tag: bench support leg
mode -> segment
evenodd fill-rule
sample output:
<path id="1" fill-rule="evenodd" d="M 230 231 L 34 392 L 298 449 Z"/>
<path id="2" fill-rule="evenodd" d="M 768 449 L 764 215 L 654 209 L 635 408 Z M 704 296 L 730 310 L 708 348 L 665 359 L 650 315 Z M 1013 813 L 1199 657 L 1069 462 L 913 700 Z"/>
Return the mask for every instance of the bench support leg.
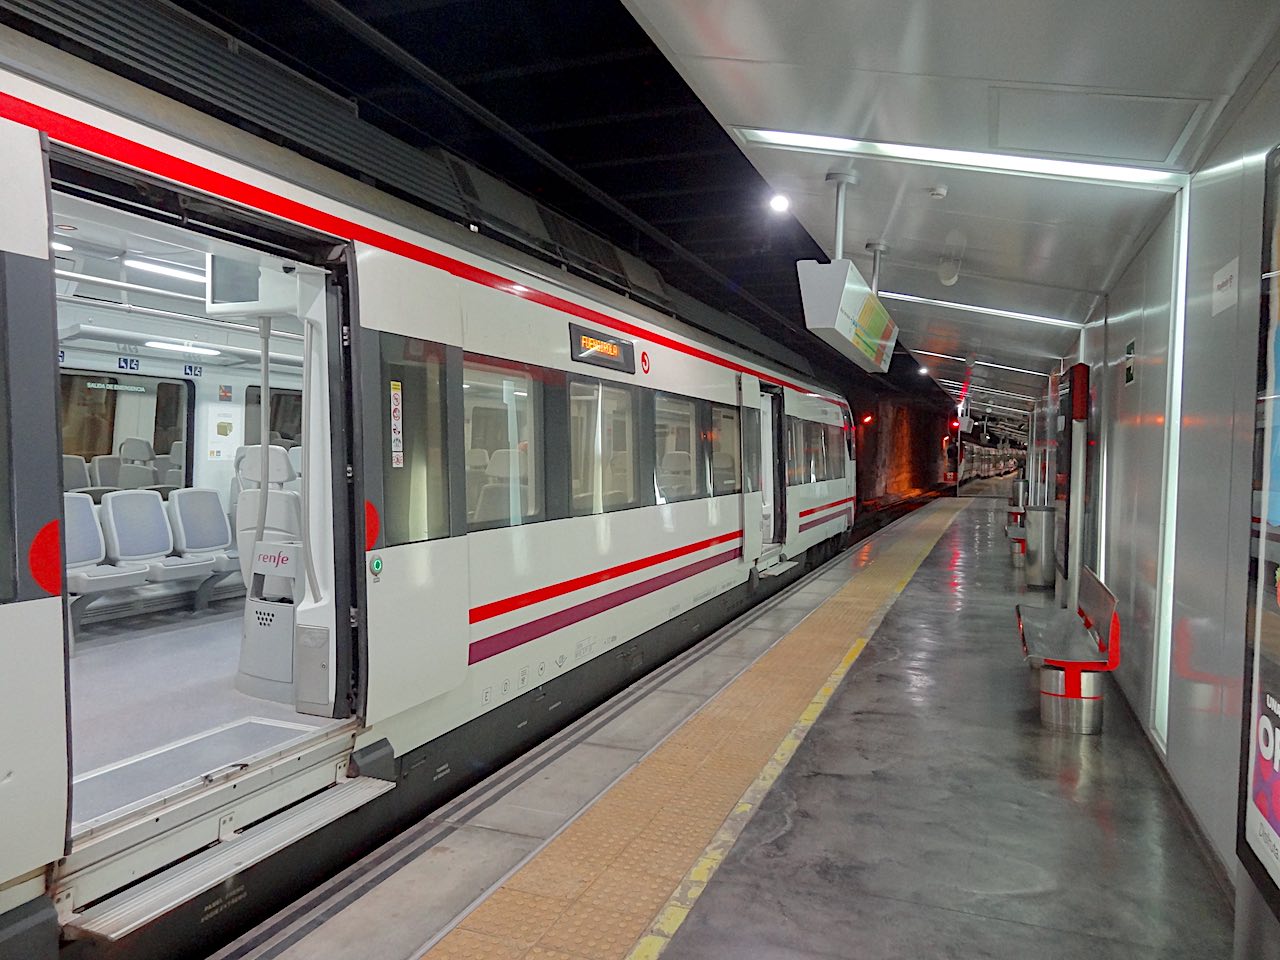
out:
<path id="1" fill-rule="evenodd" d="M 204 579 L 197 588 L 193 603 L 193 610 L 198 612 L 208 608 L 214 588 L 230 574 L 224 573 L 216 573 Z"/>
<path id="2" fill-rule="evenodd" d="M 94 598 L 95 594 L 86 594 L 82 595 L 68 596 L 68 656 L 74 656 L 76 640 L 79 633 L 84 610 Z"/>
<path id="3" fill-rule="evenodd" d="M 1040 671 L 1041 719 L 1043 726 L 1050 729 L 1078 734 L 1093 735 L 1101 733 L 1103 720 L 1103 673 L 1044 666 Z"/>

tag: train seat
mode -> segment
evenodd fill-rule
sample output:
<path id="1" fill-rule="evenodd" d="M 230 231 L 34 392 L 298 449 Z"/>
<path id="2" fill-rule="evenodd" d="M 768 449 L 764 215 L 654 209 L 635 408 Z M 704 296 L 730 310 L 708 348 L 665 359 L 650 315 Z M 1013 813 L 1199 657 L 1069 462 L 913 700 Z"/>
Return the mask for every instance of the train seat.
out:
<path id="1" fill-rule="evenodd" d="M 266 520 L 262 540 L 266 542 L 286 542 L 300 540 L 302 531 L 302 505 L 299 493 L 284 487 L 298 478 L 285 447 L 272 445 L 268 447 L 267 472 L 264 478 L 260 445 L 243 448 L 243 455 L 238 455 L 238 473 L 241 483 L 235 517 L 235 534 L 241 572 L 246 584 L 251 582 L 250 568 L 261 498 L 266 495 Z M 292 595 L 292 583 L 285 578 L 267 577 L 264 586 L 264 597 L 288 597 Z"/>
<path id="2" fill-rule="evenodd" d="M 173 491 L 168 499 L 167 510 L 173 535 L 175 553 L 185 557 L 209 557 L 214 559 L 214 573 L 228 573 L 240 570 L 238 553 L 234 546 L 233 534 L 217 491 L 205 488 L 186 488 Z"/>
<path id="3" fill-rule="evenodd" d="M 90 466 L 94 486 L 104 487 L 119 488 L 119 472 L 122 462 L 121 457 L 113 455 L 101 455 L 93 457 Z"/>
<path id="4" fill-rule="evenodd" d="M 512 479 L 518 477 L 520 481 L 517 493 L 520 516 L 528 515 L 529 493 L 527 482 L 527 453 L 521 450 L 498 449 L 490 456 L 486 468 L 486 482 L 480 489 L 472 517 L 473 522 L 486 523 L 502 520 L 513 521 L 511 514 L 511 495 Z"/>
<path id="5" fill-rule="evenodd" d="M 712 453 L 712 473 L 715 493 L 733 493 L 737 487 L 737 463 L 735 458 L 729 453 L 722 451 Z"/>
<path id="6" fill-rule="evenodd" d="M 67 594 L 80 596 L 140 585 L 146 582 L 148 572 L 143 568 L 127 568 L 105 563 L 106 547 L 102 529 L 97 518 L 93 499 L 86 493 L 71 492 L 64 494 L 64 525 L 66 584 Z"/>
<path id="7" fill-rule="evenodd" d="M 180 487 L 185 486 L 186 445 L 185 441 L 174 441 L 171 445 L 167 458 L 168 468 L 160 472 L 161 482 Z"/>
<path id="8" fill-rule="evenodd" d="M 92 498 L 94 503 L 99 503 L 103 495 L 117 488 L 113 487 L 102 487 L 95 485 L 92 481 L 88 465 L 83 457 L 72 455 L 63 455 L 62 459 L 63 479 L 63 489 L 67 492 L 76 492 L 86 494 Z"/>
<path id="9" fill-rule="evenodd" d="M 660 491 L 664 497 L 685 496 L 692 492 L 692 455 L 685 451 L 669 451 L 664 454 L 660 463 L 658 481 Z"/>
<path id="10" fill-rule="evenodd" d="M 487 480 L 487 471 L 489 456 L 487 450 L 480 448 L 467 449 L 465 462 L 466 470 L 467 507 L 469 515 L 474 513 L 480 496 L 480 492 Z"/>
<path id="11" fill-rule="evenodd" d="M 303 470 L 303 447 L 300 445 L 295 445 L 286 448 L 289 461 L 295 473 L 295 479 L 285 484 L 285 489 L 295 491 L 301 494 L 301 478 Z"/>
<path id="12" fill-rule="evenodd" d="M 174 547 L 173 536 L 163 500 L 159 491 L 132 489 L 115 491 L 104 496 L 99 512 L 108 557 L 112 563 L 126 569 L 143 569 L 149 582 L 167 582 L 205 577 L 214 571 L 214 559 L 171 556 Z"/>
<path id="13" fill-rule="evenodd" d="M 123 462 L 119 468 L 117 486 L 122 489 L 139 489 L 156 485 L 159 481 L 155 468 L 144 464 L 129 462 Z"/>
<path id="14" fill-rule="evenodd" d="M 152 464 L 155 459 L 155 452 L 151 443 L 140 438 L 133 437 L 122 440 L 118 452 L 124 463 Z"/>

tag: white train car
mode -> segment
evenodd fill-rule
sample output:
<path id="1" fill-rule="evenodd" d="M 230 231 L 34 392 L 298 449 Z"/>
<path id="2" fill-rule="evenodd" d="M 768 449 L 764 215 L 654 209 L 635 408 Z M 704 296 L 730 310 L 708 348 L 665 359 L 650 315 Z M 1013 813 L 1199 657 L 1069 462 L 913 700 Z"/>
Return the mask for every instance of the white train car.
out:
<path id="1" fill-rule="evenodd" d="M 6 213 L 0 230 L 0 720 L 7 732 L 0 778 L 0 957 L 42 958 L 62 947 L 83 956 L 183 957 L 196 924 L 205 945 L 259 917 L 381 836 L 401 828 L 796 575 L 805 561 L 828 556 L 853 525 L 855 463 L 848 407 L 840 397 L 636 304 L 73 60 L 25 42 L 30 70 L 0 70 L 0 193 Z M 116 106 L 108 111 L 66 91 L 92 89 Z"/>

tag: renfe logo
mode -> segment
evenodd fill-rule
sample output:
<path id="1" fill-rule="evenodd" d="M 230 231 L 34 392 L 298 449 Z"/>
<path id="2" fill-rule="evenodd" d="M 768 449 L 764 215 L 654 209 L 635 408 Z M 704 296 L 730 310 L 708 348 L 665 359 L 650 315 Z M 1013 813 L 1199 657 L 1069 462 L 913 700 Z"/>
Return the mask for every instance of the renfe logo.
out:
<path id="1" fill-rule="evenodd" d="M 264 564 L 269 564 L 274 567 L 279 568 L 283 566 L 288 566 L 291 562 L 291 556 L 283 552 L 275 553 L 259 553 L 257 557 L 258 562 Z"/>

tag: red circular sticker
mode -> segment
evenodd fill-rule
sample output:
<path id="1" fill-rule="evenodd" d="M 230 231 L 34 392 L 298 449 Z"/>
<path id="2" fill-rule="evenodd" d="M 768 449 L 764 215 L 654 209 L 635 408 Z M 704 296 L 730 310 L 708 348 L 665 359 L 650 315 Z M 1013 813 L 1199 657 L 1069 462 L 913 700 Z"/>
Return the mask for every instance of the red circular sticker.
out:
<path id="1" fill-rule="evenodd" d="M 62 571 L 61 544 L 58 520 L 51 520 L 38 531 L 32 541 L 28 553 L 28 566 L 32 577 L 39 586 L 51 595 L 59 595 L 62 591 Z"/>
<path id="2" fill-rule="evenodd" d="M 367 552 L 373 550 L 376 544 L 380 530 L 380 515 L 375 505 L 371 502 L 366 500 L 365 505 L 365 548 Z"/>
<path id="3" fill-rule="evenodd" d="M 647 351 L 642 351 L 640 361 L 641 359 L 641 368 L 644 373 L 649 373 L 650 369 L 650 363 Z"/>

